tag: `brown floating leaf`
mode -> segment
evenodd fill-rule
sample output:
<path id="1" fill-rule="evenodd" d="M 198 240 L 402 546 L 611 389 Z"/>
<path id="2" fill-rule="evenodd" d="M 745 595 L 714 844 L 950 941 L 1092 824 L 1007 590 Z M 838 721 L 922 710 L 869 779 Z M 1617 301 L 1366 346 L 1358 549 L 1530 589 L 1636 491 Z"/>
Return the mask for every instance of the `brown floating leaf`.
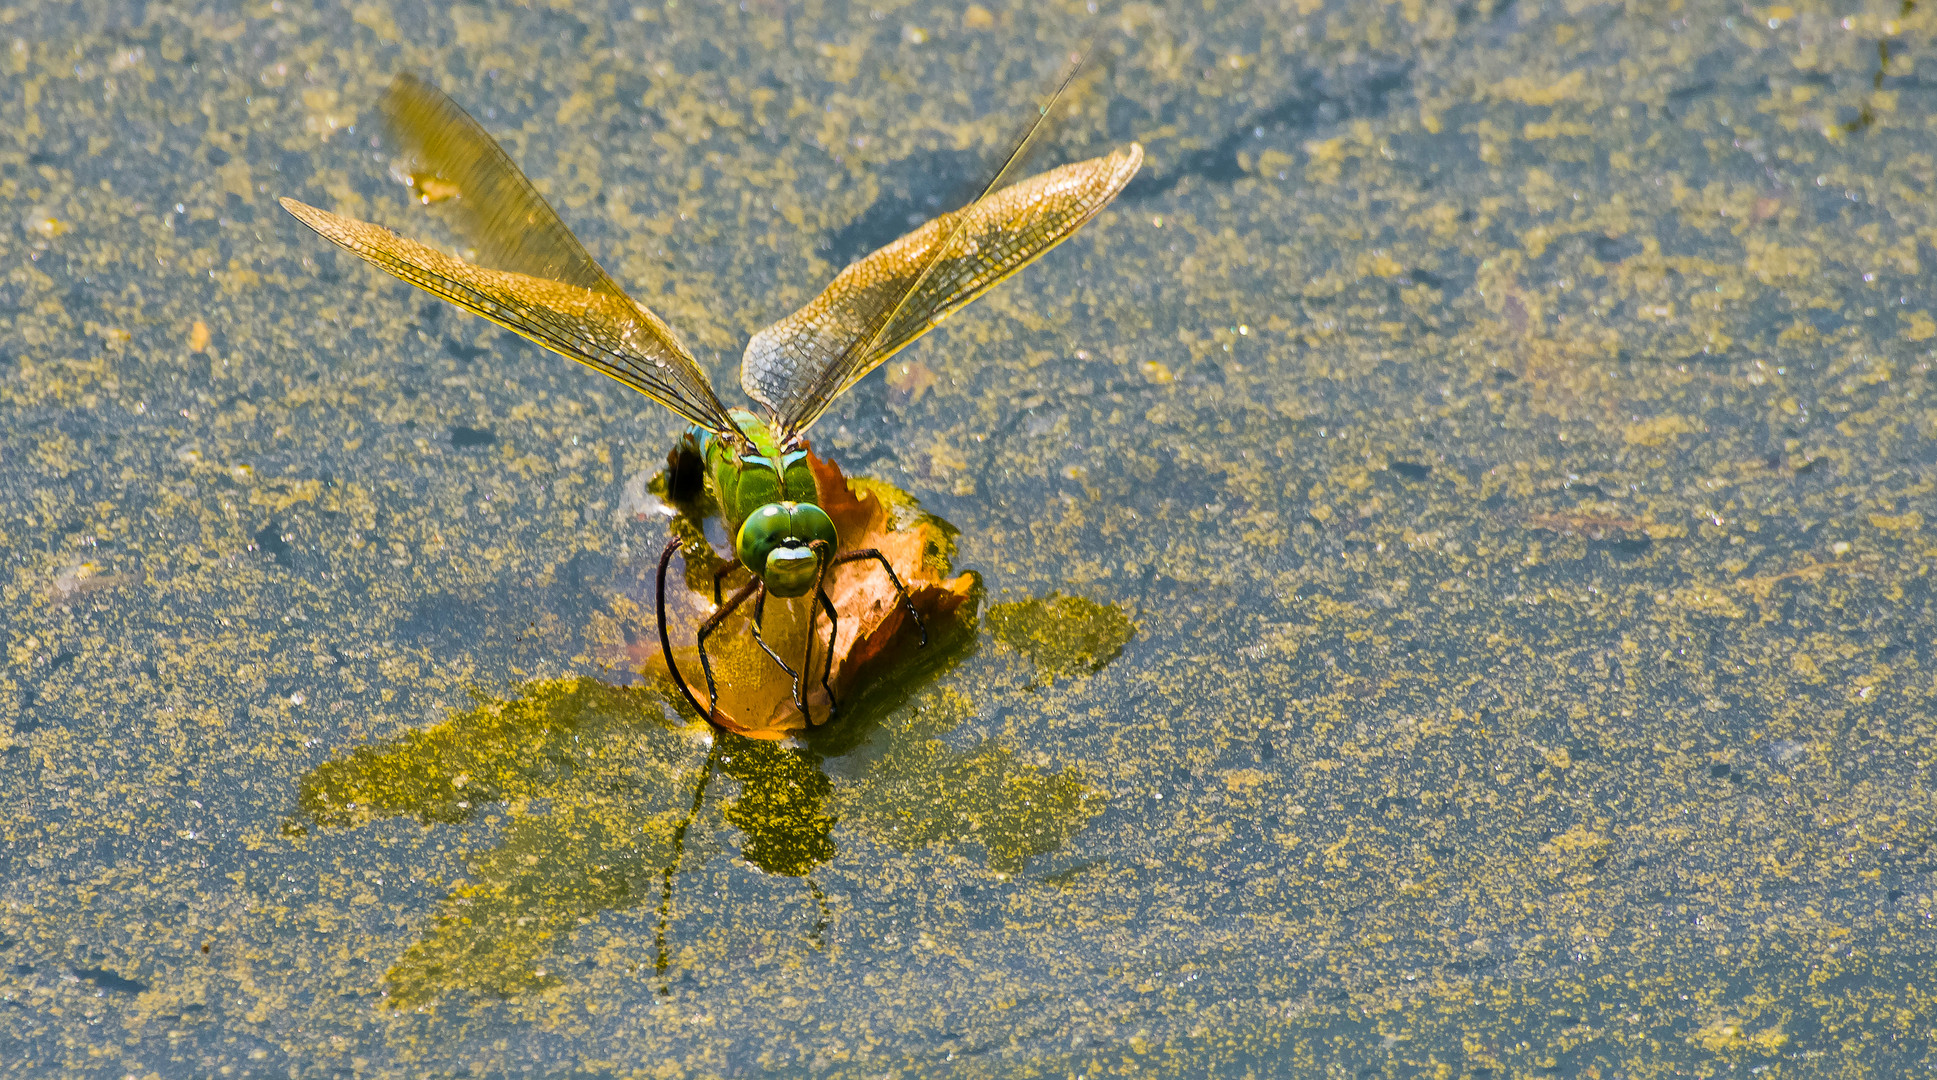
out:
<path id="1" fill-rule="evenodd" d="M 1592 540 L 1603 540 L 1612 535 L 1643 535 L 1655 540 L 1684 536 L 1687 530 L 1681 526 L 1621 516 L 1578 513 L 1539 513 L 1527 515 L 1525 521 L 1528 527 L 1568 535 L 1576 535 Z"/>
<path id="2" fill-rule="evenodd" d="M 937 384 L 938 378 L 934 371 L 919 361 L 910 360 L 891 363 L 886 378 L 891 394 L 891 399 L 897 404 L 911 404 L 919 401 L 926 391 Z"/>
<path id="3" fill-rule="evenodd" d="M 849 481 L 836 465 L 810 454 L 822 507 L 836 523 L 841 554 L 871 548 L 880 551 L 905 586 L 933 641 L 941 627 L 969 598 L 975 585 L 972 573 L 948 577 L 952 548 L 945 525 L 920 513 L 898 515 L 891 488 L 865 480 Z M 839 618 L 829 682 L 840 702 L 850 701 L 870 667 L 916 645 L 919 635 L 879 562 L 871 559 L 844 564 L 832 570 L 825 587 Z M 792 681 L 751 637 L 752 604 L 748 601 L 709 636 L 707 648 L 719 694 L 718 707 L 732 729 L 750 737 L 779 739 L 808 725 L 792 698 Z M 714 609 L 711 597 L 710 570 L 701 574 L 668 576 L 667 592 L 668 623 L 680 672 L 704 704 L 708 695 L 695 641 L 698 626 Z M 809 599 L 784 600 L 768 597 L 761 629 L 768 645 L 798 670 L 804 648 Z M 816 620 L 808 702 L 814 724 L 828 719 L 828 702 L 820 684 L 829 638 L 829 621 L 823 612 Z M 626 649 L 634 665 L 663 672 L 664 664 L 655 632 L 635 635 Z M 751 580 L 746 571 L 737 569 L 725 578 L 721 595 L 729 598 Z"/>

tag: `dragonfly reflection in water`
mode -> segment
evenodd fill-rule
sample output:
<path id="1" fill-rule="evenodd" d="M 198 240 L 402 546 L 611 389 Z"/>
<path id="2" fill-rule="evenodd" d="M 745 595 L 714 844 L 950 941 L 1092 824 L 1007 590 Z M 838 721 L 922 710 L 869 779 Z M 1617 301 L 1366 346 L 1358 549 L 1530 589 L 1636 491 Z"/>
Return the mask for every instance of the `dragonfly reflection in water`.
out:
<path id="1" fill-rule="evenodd" d="M 627 295 L 591 256 L 496 142 L 443 92 L 408 74 L 394 79 L 381 108 L 420 201 L 446 203 L 453 225 L 476 247 L 475 261 L 465 261 L 375 226 L 283 198 L 282 206 L 321 235 L 401 279 L 599 371 L 661 403 L 693 425 L 669 457 L 669 494 L 689 500 L 710 480 L 737 556 L 714 577 L 716 609 L 698 627 L 699 654 L 709 696 L 703 707 L 674 663 L 666 619 L 665 575 L 680 539 L 669 541 L 658 563 L 658 629 L 672 679 L 695 710 L 723 727 L 739 727 L 722 709 L 705 641 L 729 614 L 753 599 L 752 633 L 762 648 L 793 680 L 793 703 L 806 715 L 817 604 L 838 631 L 838 613 L 823 587 L 830 568 L 867 559 L 882 565 L 926 644 L 926 630 L 887 558 L 873 548 L 837 553 L 837 536 L 808 465 L 804 434 L 842 392 L 950 314 L 1029 264 L 1088 222 L 1127 184 L 1142 163 L 1142 148 L 1134 142 L 1106 156 L 1069 164 L 1004 187 L 1076 72 L 1071 70 L 974 203 L 940 216 L 847 267 L 805 307 L 754 335 L 742 356 L 741 385 L 763 412 L 724 406 L 691 354 L 663 321 Z M 779 657 L 760 634 L 767 594 L 811 598 L 805 644 L 798 669 Z M 753 578 L 722 602 L 720 581 L 742 566 Z M 818 678 L 832 708 L 833 634 Z"/>

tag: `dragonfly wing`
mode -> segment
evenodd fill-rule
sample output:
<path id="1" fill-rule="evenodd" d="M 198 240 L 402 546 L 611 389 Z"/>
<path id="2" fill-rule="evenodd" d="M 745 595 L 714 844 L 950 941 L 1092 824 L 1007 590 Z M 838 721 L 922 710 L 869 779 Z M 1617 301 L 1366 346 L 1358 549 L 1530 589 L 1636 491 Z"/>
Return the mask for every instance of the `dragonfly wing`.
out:
<path id="1" fill-rule="evenodd" d="M 395 77 L 380 105 L 388 136 L 420 201 L 436 208 L 476 252 L 473 263 L 623 296 L 623 292 L 591 256 L 500 146 L 471 116 L 440 90 L 407 73 Z"/>
<path id="2" fill-rule="evenodd" d="M 649 311 L 618 292 L 469 263 L 375 225 L 330 213 L 284 197 L 280 204 L 317 233 L 393 275 L 611 377 L 665 405 L 689 421 L 713 430 L 727 430 L 725 411 L 690 357 L 681 349 L 668 327 Z"/>
<path id="3" fill-rule="evenodd" d="M 743 356 L 741 382 L 748 395 L 768 406 L 793 433 L 806 430 L 844 390 L 952 313 L 1045 254 L 1100 212 L 1135 174 L 1142 162 L 1142 147 L 1134 143 L 1107 156 L 1066 165 L 991 192 L 968 206 L 935 219 L 844 269 L 823 292 L 795 313 L 754 335 Z"/>
<path id="4" fill-rule="evenodd" d="M 282 205 L 320 234 L 396 276 L 602 372 L 662 403 L 692 422 L 720 431 L 728 425 L 724 409 L 705 374 L 666 324 L 630 298 L 595 261 L 494 139 L 445 93 L 407 73 L 394 79 L 380 106 L 388 132 L 421 201 L 435 205 L 476 253 L 472 262 L 458 260 L 376 226 L 331 214 L 285 198 Z"/>

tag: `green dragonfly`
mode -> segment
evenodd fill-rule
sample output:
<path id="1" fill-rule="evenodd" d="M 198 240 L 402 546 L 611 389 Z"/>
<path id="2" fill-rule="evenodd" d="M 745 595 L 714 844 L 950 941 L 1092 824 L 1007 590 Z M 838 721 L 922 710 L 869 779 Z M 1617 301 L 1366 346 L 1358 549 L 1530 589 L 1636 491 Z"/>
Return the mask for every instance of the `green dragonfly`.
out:
<path id="1" fill-rule="evenodd" d="M 808 466 L 805 433 L 841 393 L 952 313 L 1039 258 L 1098 214 L 1137 172 L 1144 152 L 1137 143 L 1004 186 L 1075 73 L 1070 72 L 975 201 L 929 222 L 845 268 L 824 291 L 795 313 L 752 336 L 741 361 L 741 387 L 762 411 L 725 407 L 690 352 L 660 318 L 631 298 L 591 256 L 495 140 L 446 94 L 408 73 L 394 79 L 380 108 L 419 201 L 443 203 L 454 227 L 475 249 L 463 260 L 374 225 L 283 198 L 280 204 L 318 234 L 401 279 L 588 366 L 663 404 L 692 425 L 669 458 L 669 490 L 688 499 L 710 480 L 737 558 L 715 577 L 715 609 L 698 627 L 698 648 L 710 700 L 703 707 L 674 662 L 666 621 L 665 576 L 679 539 L 669 542 L 658 563 L 658 630 L 672 679 L 695 711 L 723 727 L 737 726 L 721 711 L 706 639 L 747 600 L 754 600 L 753 636 L 793 681 L 794 704 L 806 713 L 816 614 L 810 600 L 805 651 L 797 670 L 769 647 L 760 630 L 766 594 L 787 598 L 812 595 L 838 631 L 838 615 L 823 586 L 829 569 L 845 562 L 874 560 L 886 571 L 926 643 L 926 632 L 904 585 L 878 549 L 837 552 L 837 536 Z M 737 566 L 749 570 L 752 580 L 721 602 L 720 581 Z M 819 679 L 832 707 L 832 637 Z"/>

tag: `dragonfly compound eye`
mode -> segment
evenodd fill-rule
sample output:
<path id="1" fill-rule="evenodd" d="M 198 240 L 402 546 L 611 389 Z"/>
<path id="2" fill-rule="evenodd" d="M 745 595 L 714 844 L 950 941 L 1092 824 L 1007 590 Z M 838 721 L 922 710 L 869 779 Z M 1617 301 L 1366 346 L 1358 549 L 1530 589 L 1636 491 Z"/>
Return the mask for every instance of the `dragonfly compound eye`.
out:
<path id="1" fill-rule="evenodd" d="M 736 552 L 743 565 L 761 576 L 770 592 L 779 597 L 803 596 L 812 588 L 818 572 L 818 558 L 811 545 L 816 541 L 824 541 L 831 555 L 837 539 L 833 522 L 822 509 L 810 503 L 778 502 L 761 506 L 748 515 L 736 539 Z"/>

